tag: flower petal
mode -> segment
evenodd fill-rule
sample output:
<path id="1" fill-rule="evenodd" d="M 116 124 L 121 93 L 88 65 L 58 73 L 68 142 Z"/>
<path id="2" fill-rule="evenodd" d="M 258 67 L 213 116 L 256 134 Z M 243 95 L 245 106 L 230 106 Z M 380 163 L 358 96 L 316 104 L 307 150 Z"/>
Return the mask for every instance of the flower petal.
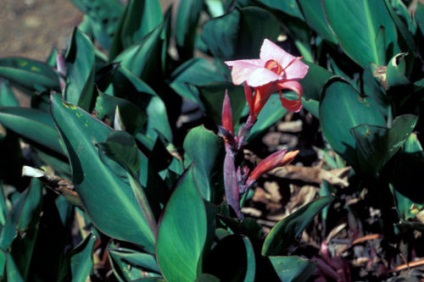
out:
<path id="1" fill-rule="evenodd" d="M 258 87 L 269 84 L 269 83 L 277 81 L 282 80 L 282 76 L 279 75 L 275 73 L 270 70 L 264 68 L 260 68 L 258 69 L 257 69 L 252 72 L 250 77 L 246 81 L 249 86 L 254 87 Z"/>
<path id="2" fill-rule="evenodd" d="M 284 70 L 296 57 L 288 53 L 271 41 L 267 39 L 265 39 L 262 45 L 260 52 L 260 59 L 266 61 L 270 60 L 274 60 L 279 63 L 282 67 Z"/>
<path id="3" fill-rule="evenodd" d="M 286 76 L 285 78 L 288 80 L 299 80 L 305 77 L 308 71 L 309 68 L 310 67 L 301 61 L 300 62 L 300 58 L 297 58 L 296 61 L 292 62 L 285 70 Z"/>
<path id="4" fill-rule="evenodd" d="M 297 81 L 286 81 L 278 84 L 278 90 L 291 90 L 297 94 L 299 98 L 295 100 L 291 100 L 284 98 L 283 94 L 280 93 L 280 100 L 284 108 L 285 108 L 290 111 L 295 112 L 296 112 L 300 111 L 302 107 L 301 98 L 303 94 L 303 88 L 299 82 Z"/>
<path id="5" fill-rule="evenodd" d="M 232 61 L 228 61 L 224 62 L 229 66 L 232 67 L 231 73 L 233 84 L 238 85 L 242 84 L 250 78 L 253 72 L 259 69 L 263 68 L 263 64 L 262 60 L 258 59 L 253 59 L 255 60 L 244 60 Z"/>

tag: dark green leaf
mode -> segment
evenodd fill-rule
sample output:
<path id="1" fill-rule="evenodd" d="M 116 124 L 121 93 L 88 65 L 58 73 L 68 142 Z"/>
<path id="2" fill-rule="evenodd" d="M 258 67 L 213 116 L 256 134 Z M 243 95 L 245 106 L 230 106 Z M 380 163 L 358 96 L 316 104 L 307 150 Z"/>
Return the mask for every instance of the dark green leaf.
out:
<path id="1" fill-rule="evenodd" d="M 124 248 L 114 248 L 109 250 L 109 254 L 112 259 L 117 263 L 117 265 L 121 267 L 120 271 L 125 272 L 133 267 L 137 269 L 141 273 L 143 271 L 153 272 L 160 273 L 160 270 L 158 266 L 155 258 L 153 255 L 135 251 L 130 249 Z"/>
<path id="2" fill-rule="evenodd" d="M 247 140 L 248 141 L 252 140 L 255 136 L 259 135 L 273 125 L 283 117 L 287 112 L 287 111 L 282 105 L 278 95 L 271 95 L 271 96 L 259 114 L 256 122 L 251 130 Z"/>
<path id="3" fill-rule="evenodd" d="M 85 15 L 83 23 L 80 27 L 82 30 L 88 34 L 92 34 L 95 39 L 105 50 L 109 50 L 111 44 L 112 38 L 116 31 L 119 22 L 119 18 L 123 15 L 124 7 L 120 1 L 114 0 L 71 0 Z"/>
<path id="4" fill-rule="evenodd" d="M 191 161 L 193 168 L 193 173 L 201 194 L 205 200 L 210 201 L 213 193 L 211 183 L 212 171 L 219 159 L 219 155 L 223 150 L 223 144 L 222 139 L 212 132 L 201 126 L 191 129 L 185 138 L 183 146 L 187 156 Z"/>
<path id="5" fill-rule="evenodd" d="M 197 88 L 200 94 L 200 98 L 205 108 L 207 116 L 212 118 L 216 124 L 221 124 L 222 116 L 222 106 L 225 92 L 227 89 L 231 103 L 234 124 L 234 128 L 237 129 L 242 112 L 245 107 L 246 103 L 243 87 L 237 87 L 230 83 L 214 83 L 212 84 L 205 85 Z"/>
<path id="6" fill-rule="evenodd" d="M 333 149 L 352 165 L 356 166 L 358 165 L 354 139 L 349 129 L 362 124 L 366 124 L 380 126 L 385 126 L 385 121 L 382 115 L 378 110 L 378 106 L 375 101 L 370 98 L 362 98 L 358 92 L 351 86 L 347 83 L 339 79 L 334 79 L 329 82 L 323 91 L 323 95 L 319 110 L 320 121 L 324 135 L 327 140 Z"/>
<path id="7" fill-rule="evenodd" d="M 19 106 L 19 102 L 17 98 L 15 96 L 7 80 L 4 80 L 0 79 L 0 106 L 11 107 L 15 107 Z"/>
<path id="8" fill-rule="evenodd" d="M 91 233 L 72 251 L 71 259 L 71 263 L 72 281 L 85 281 L 89 280 L 90 275 L 93 270 L 93 251 L 94 245 L 96 241 L 96 237 Z"/>
<path id="9" fill-rule="evenodd" d="M 0 58 L 0 78 L 5 78 L 18 87 L 31 92 L 42 92 L 50 90 L 60 91 L 58 76 L 54 70 L 48 65 L 42 62 L 24 58 Z"/>
<path id="10" fill-rule="evenodd" d="M 159 1 L 155 0 L 130 0 L 126 6 L 126 7 L 115 34 L 113 41 L 110 55 L 113 60 L 121 51 L 126 49 L 132 45 L 141 42 L 139 41 L 157 27 L 163 20 L 162 10 Z"/>
<path id="11" fill-rule="evenodd" d="M 25 281 L 16 264 L 11 254 L 9 253 L 7 254 L 6 265 L 6 273 L 7 281 L 19 282 L 23 282 Z"/>
<path id="12" fill-rule="evenodd" d="M 288 253 L 290 249 L 297 241 L 303 231 L 320 211 L 334 200 L 334 197 L 330 196 L 321 198 L 309 203 L 295 212 L 291 214 L 279 222 L 271 229 L 264 242 L 262 249 L 262 255 L 266 256 L 283 255 Z"/>
<path id="13" fill-rule="evenodd" d="M 267 38 L 273 41 L 276 40 L 280 32 L 279 23 L 277 19 L 269 12 L 263 9 L 256 7 L 246 7 L 248 8 L 236 9 L 221 17 L 212 19 L 204 25 L 202 33 L 202 39 L 206 44 L 211 52 L 214 56 L 226 60 L 242 59 L 253 58 L 258 58 L 260 49 L 264 39 Z"/>
<path id="14" fill-rule="evenodd" d="M 150 33 L 146 35 L 141 43 L 133 46 L 126 49 L 113 60 L 119 63 L 137 77 L 150 84 L 157 84 L 159 79 L 162 75 L 162 50 L 164 42 L 162 35 L 164 28 L 164 23 L 157 27 Z"/>
<path id="15" fill-rule="evenodd" d="M 95 59 L 93 46 L 89 38 L 78 29 L 75 27 L 72 37 L 70 45 L 66 55 L 65 63 L 66 63 L 67 82 L 64 94 L 65 100 L 72 104 L 77 105 L 86 110 L 89 110 L 93 102 L 94 78 L 94 59 Z"/>
<path id="16" fill-rule="evenodd" d="M 347 55 L 360 65 L 365 67 L 372 63 L 379 65 L 386 65 L 387 61 L 386 52 L 389 57 L 401 51 L 397 42 L 397 36 L 396 27 L 391 18 L 384 1 L 356 0 L 337 1 L 327 0 L 323 0 L 325 10 L 329 24 L 342 48 L 346 51 Z M 384 44 L 379 47 L 378 41 L 384 38 Z"/>
<path id="17" fill-rule="evenodd" d="M 201 105 L 198 91 L 194 86 L 204 86 L 213 82 L 225 82 L 231 80 L 228 66 L 226 65 L 220 60 L 214 59 L 212 62 L 203 58 L 193 58 L 180 66 L 172 73 L 170 86 L 174 90 L 181 96 Z"/>
<path id="18" fill-rule="evenodd" d="M 117 162 L 134 176 L 138 174 L 139 169 L 140 171 L 140 165 L 139 152 L 135 141 L 132 136 L 125 132 L 121 131 L 112 131 L 108 136 L 106 142 L 97 144 L 101 149 L 105 151 L 106 155 Z"/>
<path id="19" fill-rule="evenodd" d="M 325 15 L 323 6 L 321 1 L 311 0 L 297 0 L 300 6 L 303 13 L 305 19 L 309 26 L 317 32 L 320 36 L 329 41 L 337 45 L 337 40 L 328 25 Z"/>
<path id="20" fill-rule="evenodd" d="M 201 196 L 196 186 L 193 171 L 189 170 L 182 176 L 166 206 L 164 212 L 159 228 L 156 249 L 157 259 L 163 275 L 166 280 L 173 281 L 194 281 L 201 272 L 203 249 L 206 242 L 208 226 L 206 209 Z"/>
<path id="21" fill-rule="evenodd" d="M 306 260 L 299 257 L 293 256 L 271 256 L 269 258 L 272 265 L 277 274 L 281 281 L 306 281 L 315 269 L 315 264 L 311 263 Z"/>
<path id="22" fill-rule="evenodd" d="M 95 110 L 99 119 L 107 118 L 113 122 L 117 117 L 116 116 L 117 111 L 119 111 L 119 118 L 122 123 L 123 129 L 128 132 L 132 135 L 138 133 L 146 121 L 147 117 L 146 112 L 141 111 L 141 109 L 134 104 L 126 100 L 109 95 L 100 92 L 96 100 Z"/>
<path id="23" fill-rule="evenodd" d="M 287 14 L 288 15 L 304 20 L 303 16 L 299 8 L 298 3 L 296 0 L 288 0 L 284 1 L 274 0 L 256 0 L 256 2 L 258 2 L 267 6 L 270 8 L 281 11 Z"/>
<path id="24" fill-rule="evenodd" d="M 178 6 L 176 22 L 175 30 L 176 44 L 178 50 L 178 54 L 181 60 L 187 60 L 193 56 L 195 40 L 198 29 L 198 23 L 202 9 L 203 11 L 204 0 L 188 0 L 179 2 Z"/>
<path id="25" fill-rule="evenodd" d="M 386 163 L 389 160 L 400 150 L 404 143 L 412 132 L 417 122 L 418 117 L 413 115 L 402 115 L 395 119 L 391 128 L 376 126 L 365 124 L 360 125 L 351 129 L 351 133 L 355 139 L 357 153 L 362 173 L 370 175 L 376 175 Z"/>
<path id="26" fill-rule="evenodd" d="M 7 128 L 15 132 L 25 138 L 37 144 L 39 144 L 60 154 L 63 154 L 63 150 L 58 140 L 58 132 L 54 124 L 52 117 L 47 113 L 35 109 L 15 107 L 0 107 L 0 123 Z"/>
<path id="27" fill-rule="evenodd" d="M 148 204 L 141 199 L 143 192 L 134 179 L 129 174 L 124 178 L 120 177 L 127 172 L 122 169 L 113 172 L 108 165 L 103 162 L 96 144 L 105 141 L 111 130 L 110 128 L 94 118 L 88 113 L 76 107 L 61 100 L 58 96 L 54 95 L 52 99 L 52 111 L 54 119 L 60 131 L 69 153 L 73 174 L 72 180 L 90 218 L 100 230 L 111 237 L 141 245 L 149 252 L 153 252 L 155 241 L 154 234 L 156 226 Z"/>

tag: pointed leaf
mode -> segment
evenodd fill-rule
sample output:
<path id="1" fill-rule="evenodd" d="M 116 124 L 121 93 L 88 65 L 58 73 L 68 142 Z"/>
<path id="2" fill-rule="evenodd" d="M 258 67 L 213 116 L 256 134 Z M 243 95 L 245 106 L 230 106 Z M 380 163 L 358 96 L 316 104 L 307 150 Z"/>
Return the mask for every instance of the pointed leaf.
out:
<path id="1" fill-rule="evenodd" d="M 315 264 L 311 263 L 306 260 L 299 257 L 293 256 L 270 256 L 269 259 L 274 269 L 281 281 L 306 281 L 315 269 Z"/>
<path id="2" fill-rule="evenodd" d="M 264 242 L 262 249 L 262 256 L 269 256 L 287 254 L 292 246 L 292 245 L 296 243 L 303 231 L 320 211 L 334 200 L 334 196 L 329 196 L 327 197 L 323 197 L 309 203 L 295 212 L 291 214 L 276 224 L 271 230 Z"/>
<path id="3" fill-rule="evenodd" d="M 334 32 L 339 43 L 349 57 L 350 57 L 361 66 L 365 67 L 372 63 L 379 65 L 385 65 L 387 62 L 386 51 L 390 57 L 400 51 L 397 41 L 397 36 L 396 27 L 391 18 L 384 1 L 362 0 L 351 0 L 341 1 L 323 0 L 325 10 L 329 24 Z M 385 44 L 379 48 L 376 41 L 378 37 L 378 32 L 382 32 L 380 38 L 385 38 Z M 388 52 L 390 47 L 392 53 Z"/>
<path id="4" fill-rule="evenodd" d="M 389 129 L 384 127 L 374 126 L 366 124 L 360 125 L 351 129 L 351 133 L 355 139 L 357 151 L 361 169 L 364 174 L 374 175 L 378 173 L 383 166 L 400 150 L 404 143 L 412 132 L 417 122 L 418 117 L 413 115 L 403 115 L 396 118 L 393 122 L 393 126 Z"/>
<path id="5" fill-rule="evenodd" d="M 198 23 L 202 9 L 203 11 L 204 0 L 186 0 L 178 3 L 178 6 L 175 30 L 176 41 L 176 45 L 178 50 L 178 54 L 181 60 L 187 60 L 193 56 L 195 40 L 198 27 Z"/>
<path id="6" fill-rule="evenodd" d="M 164 23 L 163 23 L 146 36 L 141 43 L 133 46 L 126 49 L 113 60 L 119 63 L 137 77 L 150 84 L 158 83 L 158 78 L 162 77 L 162 49 L 164 42 L 162 35 L 164 28 Z"/>
<path id="7" fill-rule="evenodd" d="M 35 109 L 15 107 L 0 107 L 0 123 L 4 126 L 36 144 L 39 144 L 60 154 L 63 154 L 63 150 L 58 140 L 58 132 L 50 115 L 46 113 Z"/>
<path id="8" fill-rule="evenodd" d="M 15 107 L 19 106 L 19 102 L 17 98 L 15 96 L 7 80 L 0 79 L 0 106 L 4 106 Z"/>
<path id="9" fill-rule="evenodd" d="M 111 237 L 141 245 L 148 251 L 152 253 L 155 240 L 154 235 L 155 229 L 154 224 L 149 206 L 140 206 L 139 195 L 142 191 L 135 189 L 130 182 L 134 180 L 127 174 L 127 179 L 122 179 L 123 169 L 113 172 L 108 165 L 103 162 L 96 144 L 105 141 L 112 130 L 85 111 L 63 101 L 56 94 L 52 98 L 52 114 L 68 150 L 73 173 L 72 181 L 83 203 L 87 213 L 96 227 Z"/>
<path id="10" fill-rule="evenodd" d="M 122 16 L 124 9 L 124 5 L 122 5 L 121 1 L 113 0 L 72 0 L 75 6 L 79 8 L 85 15 L 83 23 L 80 27 L 84 32 L 90 32 L 98 43 L 106 50 L 109 50 L 113 36 L 115 33 L 119 22 L 119 18 Z"/>
<path id="11" fill-rule="evenodd" d="M 94 234 L 90 233 L 72 252 L 71 259 L 71 263 L 72 281 L 85 281 L 89 280 L 90 275 L 93 270 L 93 253 L 94 245 L 96 241 Z"/>
<path id="12" fill-rule="evenodd" d="M 328 25 L 327 22 L 322 1 L 308 0 L 297 0 L 300 6 L 304 16 L 305 20 L 311 28 L 313 28 L 320 36 L 329 41 L 337 45 L 337 40 Z"/>
<path id="13" fill-rule="evenodd" d="M 130 0 L 127 4 L 113 40 L 111 51 L 111 59 L 115 58 L 121 51 L 126 49 L 132 45 L 141 42 L 139 41 L 153 30 L 162 22 L 163 18 L 161 6 L 158 0 Z"/>
<path id="14" fill-rule="evenodd" d="M 93 102 L 94 78 L 94 49 L 90 40 L 86 35 L 82 33 L 79 29 L 75 28 L 72 37 L 70 45 L 66 55 L 65 64 L 66 62 L 67 82 L 64 94 L 65 100 L 72 104 L 77 105 L 86 110 L 89 110 Z"/>
<path id="15" fill-rule="evenodd" d="M 286 13 L 288 15 L 304 20 L 304 18 L 298 5 L 298 2 L 295 0 L 278 1 L 274 0 L 258 0 L 256 1 L 267 6 L 270 8 Z"/>
<path id="16" fill-rule="evenodd" d="M 213 194 L 211 183 L 212 171 L 216 165 L 223 148 L 222 139 L 212 132 L 201 126 L 199 126 L 189 131 L 184 141 L 183 147 L 189 159 L 191 160 L 193 168 L 193 173 L 202 196 L 205 200 L 210 201 Z"/>
<path id="17" fill-rule="evenodd" d="M 201 196 L 196 186 L 194 176 L 191 169 L 182 176 L 166 206 L 164 212 L 159 228 L 156 249 L 157 259 L 162 273 L 165 279 L 169 281 L 194 281 L 201 271 L 203 250 L 207 237 L 207 218 L 206 209 Z"/>
<path id="18" fill-rule="evenodd" d="M 58 75 L 48 64 L 34 60 L 23 58 L 0 58 L 0 78 L 8 79 L 14 85 L 27 91 L 34 92 L 42 92 L 50 90 L 60 91 Z"/>
<path id="19" fill-rule="evenodd" d="M 323 91 L 323 96 L 320 104 L 319 113 L 322 129 L 325 137 L 333 149 L 352 165 L 357 166 L 358 164 L 355 148 L 355 141 L 349 129 L 362 124 L 366 124 L 380 126 L 385 126 L 385 121 L 383 117 L 379 112 L 376 102 L 370 98 L 362 98 L 356 90 L 347 83 L 339 79 L 330 80 Z"/>
<path id="20" fill-rule="evenodd" d="M 235 9 L 229 13 L 221 17 L 212 19 L 205 23 L 202 33 L 202 39 L 206 44 L 208 48 L 214 56 L 226 60 L 242 59 L 251 58 L 256 58 L 259 53 L 260 47 L 266 37 L 271 40 L 275 40 L 278 36 L 280 31 L 278 20 L 269 12 L 263 9 L 256 7 L 247 7 L 240 9 Z"/>

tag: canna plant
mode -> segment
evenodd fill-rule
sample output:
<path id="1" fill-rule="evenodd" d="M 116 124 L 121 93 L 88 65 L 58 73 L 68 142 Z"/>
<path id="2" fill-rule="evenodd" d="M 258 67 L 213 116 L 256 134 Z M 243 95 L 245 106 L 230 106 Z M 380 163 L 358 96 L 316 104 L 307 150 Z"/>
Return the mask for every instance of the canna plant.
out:
<path id="1" fill-rule="evenodd" d="M 85 15 L 80 25 L 75 28 L 66 50 L 53 50 L 45 61 L 22 58 L 0 58 L 0 163 L 0 277 L 6 281 L 297 281 L 331 281 L 418 279 L 423 276 L 421 270 L 405 271 L 422 263 L 423 195 L 424 154 L 422 149 L 423 67 L 424 4 L 420 1 L 382 0 L 289 0 L 182 0 L 163 13 L 159 1 L 72 0 Z M 285 170 L 285 181 L 292 181 L 288 202 L 295 200 L 294 187 L 307 183 L 317 193 L 268 226 L 247 211 L 265 177 Z M 259 154 L 262 137 L 280 121 L 298 119 L 305 125 L 301 134 L 310 138 L 307 143 L 268 152 L 259 163 L 246 158 L 247 149 Z M 309 174 L 290 178 L 290 171 L 312 171 L 314 163 L 320 163 L 319 177 Z M 31 103 L 24 108 L 17 98 L 18 91 Z M 345 179 L 334 177 L 333 171 L 348 172 Z"/>

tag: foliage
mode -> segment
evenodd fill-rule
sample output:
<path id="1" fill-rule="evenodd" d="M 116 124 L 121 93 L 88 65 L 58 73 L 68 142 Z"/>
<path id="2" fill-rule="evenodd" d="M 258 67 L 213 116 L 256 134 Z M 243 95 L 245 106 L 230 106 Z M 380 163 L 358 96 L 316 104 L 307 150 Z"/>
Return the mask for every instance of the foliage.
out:
<path id="1" fill-rule="evenodd" d="M 262 281 L 312 281 L 322 279 L 342 281 L 395 279 L 397 274 L 410 279 L 424 276 L 421 272 L 402 272 L 401 259 L 410 262 L 424 256 L 420 235 L 424 228 L 424 177 L 423 129 L 424 91 L 423 65 L 424 5 L 421 1 L 381 0 L 289 0 L 183 0 L 162 14 L 159 1 L 72 0 L 85 16 L 79 27 L 75 27 L 66 52 L 58 50 L 56 63 L 20 58 L 0 58 L 0 277 L 6 281 L 55 281 L 109 279 L 121 281 Z M 310 145 L 325 170 L 349 171 L 348 180 L 330 183 L 328 177 L 314 184 L 321 196 L 313 197 L 273 224 L 271 230 L 246 211 L 261 177 L 272 169 L 302 158 L 306 149 L 300 145 L 288 151 L 277 151 L 257 165 L 245 156 L 246 147 L 258 154 L 261 137 L 283 118 L 315 121 L 319 125 L 312 134 L 320 141 Z M 261 68 L 278 74 L 278 80 L 265 75 L 234 82 L 235 60 L 258 58 L 263 41 L 281 47 L 293 55 L 287 65 L 280 66 L 277 59 L 265 59 Z M 331 240 L 344 231 L 347 244 L 340 251 Z M 360 268 L 352 262 L 360 244 L 366 261 Z M 16 97 L 19 91 L 30 101 L 30 107 L 21 107 Z M 297 77 L 288 77 L 292 66 L 303 69 Z M 376 246 L 368 240 L 379 241 L 382 251 L 377 256 Z M 380 216 L 367 216 L 367 210 L 380 210 Z M 314 241 L 309 246 L 305 233 Z M 251 82 L 259 77 L 267 82 Z"/>

